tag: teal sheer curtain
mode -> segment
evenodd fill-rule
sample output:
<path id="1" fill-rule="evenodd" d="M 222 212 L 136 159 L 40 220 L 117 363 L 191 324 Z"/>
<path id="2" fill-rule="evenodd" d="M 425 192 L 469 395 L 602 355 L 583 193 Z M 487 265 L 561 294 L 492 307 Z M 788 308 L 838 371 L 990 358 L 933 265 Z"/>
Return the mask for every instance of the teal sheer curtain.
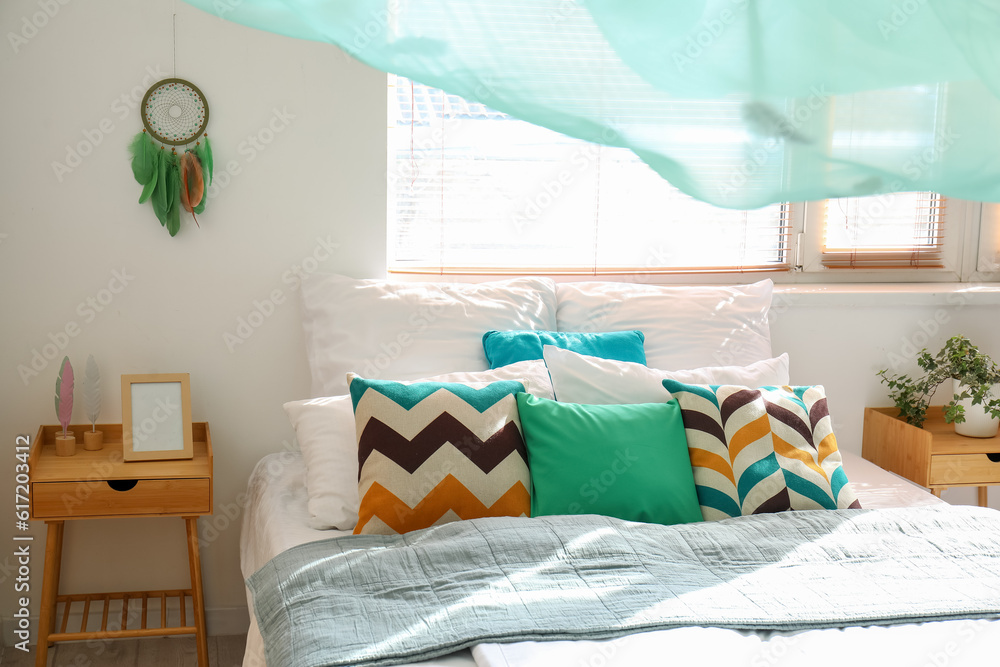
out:
<path id="1" fill-rule="evenodd" d="M 632 150 L 664 178 L 692 197 L 726 208 L 753 208 L 776 202 L 811 200 L 899 191 L 932 191 L 963 199 L 1000 201 L 1000 0 L 303 0 L 186 0 L 208 12 L 248 26 L 293 37 L 332 43 L 372 67 L 399 74 L 573 137 Z M 722 123 L 710 114 L 691 124 L 693 103 L 727 101 L 740 113 Z M 874 93 L 886 104 L 869 104 Z"/>

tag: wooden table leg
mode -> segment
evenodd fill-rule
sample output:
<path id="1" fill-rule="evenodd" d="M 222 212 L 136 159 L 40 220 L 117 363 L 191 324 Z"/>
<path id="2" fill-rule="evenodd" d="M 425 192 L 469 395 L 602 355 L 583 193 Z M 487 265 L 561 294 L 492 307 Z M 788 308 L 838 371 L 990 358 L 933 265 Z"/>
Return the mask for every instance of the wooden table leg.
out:
<path id="1" fill-rule="evenodd" d="M 979 486 L 978 489 L 978 505 L 981 507 L 988 507 L 988 486 Z"/>
<path id="2" fill-rule="evenodd" d="M 56 601 L 60 576 L 64 521 L 52 521 L 47 523 L 47 535 L 44 562 L 41 604 L 39 619 L 38 634 L 36 642 L 36 667 L 46 667 L 48 655 L 49 635 L 54 632 L 56 619 Z"/>
<path id="3" fill-rule="evenodd" d="M 186 525 L 188 552 L 196 631 L 196 640 L 198 663 L 200 667 L 209 667 L 203 592 L 197 530 L 197 516 L 184 517 Z"/>
<path id="4" fill-rule="evenodd" d="M 943 489 L 941 488 L 931 488 L 930 491 L 934 496 L 940 498 Z"/>

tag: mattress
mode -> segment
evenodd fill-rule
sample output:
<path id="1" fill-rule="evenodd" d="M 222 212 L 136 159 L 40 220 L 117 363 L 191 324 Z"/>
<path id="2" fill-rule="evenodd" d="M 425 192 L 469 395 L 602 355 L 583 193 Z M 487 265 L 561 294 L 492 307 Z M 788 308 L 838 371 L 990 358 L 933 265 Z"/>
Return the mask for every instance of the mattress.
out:
<path id="1" fill-rule="evenodd" d="M 667 645 L 675 655 L 697 654 L 701 665 L 743 664 L 741 658 L 745 656 L 749 665 L 759 658 L 772 658 L 763 664 L 796 664 L 805 654 L 823 664 L 824 656 L 842 665 L 846 651 L 859 660 L 878 655 L 893 664 L 911 664 L 897 659 L 900 645 L 912 648 L 922 665 L 936 651 L 949 658 L 951 665 L 977 664 L 958 660 L 953 653 L 971 658 L 980 644 L 984 647 L 1000 641 L 1000 623 L 985 621 L 953 621 L 938 623 L 911 624 L 882 628 L 856 628 L 765 634 L 706 628 L 686 628 L 648 633 L 599 642 L 523 642 L 509 645 L 485 644 L 419 665 L 423 666 L 464 667 L 474 665 L 530 667 L 555 664 L 589 664 L 620 665 L 655 664 Z M 241 535 L 241 567 L 245 579 L 276 555 L 296 545 L 346 534 L 342 531 L 309 529 L 304 464 L 297 451 L 269 455 L 260 461 L 251 476 Z M 843 452 L 845 470 L 863 507 L 871 509 L 939 504 L 943 502 L 913 483 L 883 470 L 856 455 Z M 247 593 L 252 615 L 243 667 L 261 667 L 265 665 L 263 644 Z M 886 652 L 889 645 L 896 647 L 892 656 Z"/>

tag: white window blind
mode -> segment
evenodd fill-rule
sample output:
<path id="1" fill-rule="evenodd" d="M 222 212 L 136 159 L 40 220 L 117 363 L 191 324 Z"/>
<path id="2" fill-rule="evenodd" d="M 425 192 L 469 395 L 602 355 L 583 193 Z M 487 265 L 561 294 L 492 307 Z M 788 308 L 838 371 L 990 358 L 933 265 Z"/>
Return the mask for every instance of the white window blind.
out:
<path id="1" fill-rule="evenodd" d="M 941 268 L 944 264 L 945 221 L 946 199 L 932 192 L 891 192 L 875 196 L 832 199 L 827 201 L 824 240 L 821 262 L 826 268 Z M 920 149 L 935 144 L 934 139 L 946 126 L 943 91 L 936 85 L 930 96 L 925 85 L 832 98 L 832 150 L 835 158 L 861 159 L 875 166 L 882 164 L 915 180 L 930 170 L 942 155 Z M 892 164 L 902 150 L 912 149 L 912 158 L 902 165 Z M 904 183 L 889 184 L 893 190 L 901 189 Z"/>
<path id="2" fill-rule="evenodd" d="M 822 264 L 829 268 L 941 268 L 943 263 L 946 199 L 934 193 L 926 192 L 900 192 L 874 197 L 833 199 L 828 201 Z"/>
<path id="3" fill-rule="evenodd" d="M 439 273 L 525 273 L 580 274 L 786 270 L 789 266 L 790 206 L 774 205 L 751 211 L 725 210 L 691 199 L 666 182 L 629 151 L 586 143 L 509 117 L 484 106 L 402 78 L 390 77 L 389 114 L 389 268 L 390 272 Z M 705 102 L 680 101 L 669 109 L 680 134 L 697 135 L 703 147 L 705 136 L 719 136 L 738 128 L 741 100 Z M 721 141 L 718 150 L 700 149 L 699 165 L 731 174 L 747 159 L 742 153 L 727 153 Z M 780 168 L 780 154 L 766 168 Z"/>

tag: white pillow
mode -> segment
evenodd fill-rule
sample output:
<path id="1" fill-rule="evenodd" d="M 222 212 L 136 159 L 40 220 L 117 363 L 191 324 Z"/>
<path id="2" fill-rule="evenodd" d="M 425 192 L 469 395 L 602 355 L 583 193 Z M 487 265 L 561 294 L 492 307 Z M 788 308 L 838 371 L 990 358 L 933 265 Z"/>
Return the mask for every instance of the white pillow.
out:
<path id="1" fill-rule="evenodd" d="M 713 366 L 743 366 L 772 357 L 767 314 L 771 303 L 773 284 L 769 279 L 751 285 L 690 287 L 645 285 L 607 282 L 561 283 L 557 285 L 557 323 L 559 331 L 601 332 L 606 331 L 638 330 L 644 333 L 647 364 L 651 367 L 665 369 L 686 369 Z"/>
<path id="2" fill-rule="evenodd" d="M 302 284 L 303 323 L 314 397 L 347 393 L 346 373 L 352 371 L 368 378 L 391 378 L 395 380 L 409 380 L 447 372 L 488 370 L 489 366 L 482 345 L 482 335 L 489 330 L 555 330 L 555 283 L 547 278 L 519 278 L 505 281 L 475 284 L 441 283 L 394 283 L 377 280 L 358 280 L 337 275 L 314 274 Z"/>
<path id="3" fill-rule="evenodd" d="M 308 493 L 309 525 L 315 529 L 329 529 L 352 530 L 357 523 L 359 506 L 357 441 L 352 402 L 349 394 L 284 403 L 284 408 L 294 429 L 306 468 L 306 485 Z M 472 383 L 505 380 L 517 380 L 523 382 L 527 392 L 537 396 L 552 399 L 553 395 L 548 373 L 542 360 L 531 360 L 516 363 L 493 370 L 477 372 L 461 372 L 426 378 L 425 381 Z"/>
<path id="4" fill-rule="evenodd" d="M 753 387 L 789 384 L 788 353 L 775 358 L 759 361 L 744 367 L 740 366 L 707 367 L 692 370 L 674 371 L 657 370 L 637 363 L 609 360 L 580 354 L 546 344 L 543 348 L 544 359 L 550 375 L 555 396 L 560 402 L 590 404 L 623 404 L 665 402 L 671 399 L 671 393 L 663 387 L 662 380 L 669 379 L 690 384 L 736 385 Z"/>

